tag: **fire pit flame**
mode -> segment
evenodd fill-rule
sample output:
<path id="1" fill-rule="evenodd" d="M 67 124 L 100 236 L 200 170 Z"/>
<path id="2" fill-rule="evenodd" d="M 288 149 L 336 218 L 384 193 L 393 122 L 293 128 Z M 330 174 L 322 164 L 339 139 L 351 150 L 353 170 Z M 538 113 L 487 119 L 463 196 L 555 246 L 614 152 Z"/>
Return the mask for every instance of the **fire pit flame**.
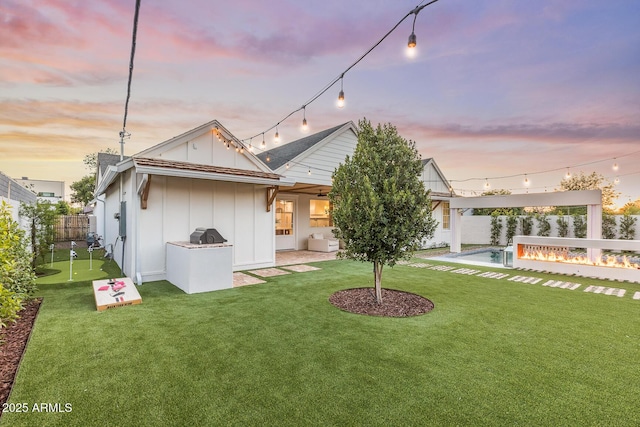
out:
<path id="1" fill-rule="evenodd" d="M 557 252 L 551 251 L 547 252 L 537 251 L 527 251 L 525 250 L 521 257 L 523 259 L 540 261 L 557 262 L 598 266 L 632 269 L 640 269 L 640 264 L 631 261 L 625 256 L 619 257 L 608 255 L 603 257 L 595 262 L 590 261 L 586 256 L 578 255 L 571 255 L 565 252 Z"/>

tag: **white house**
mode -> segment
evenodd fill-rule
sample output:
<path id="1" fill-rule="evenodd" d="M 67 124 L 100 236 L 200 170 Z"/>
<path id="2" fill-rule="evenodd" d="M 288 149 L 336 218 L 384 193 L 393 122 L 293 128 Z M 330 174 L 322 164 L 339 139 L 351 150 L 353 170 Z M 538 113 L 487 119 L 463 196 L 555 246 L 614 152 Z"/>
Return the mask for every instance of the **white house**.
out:
<path id="1" fill-rule="evenodd" d="M 445 246 L 450 245 L 451 241 L 450 201 L 455 195 L 450 184 L 438 166 L 433 158 L 422 159 L 423 165 L 423 170 L 421 178 L 424 183 L 426 188 L 430 189 L 430 195 L 432 202 L 432 212 L 434 217 L 438 222 L 438 226 L 435 231 L 433 238 L 422 243 L 424 247 Z"/>
<path id="2" fill-rule="evenodd" d="M 333 227 L 328 197 L 333 171 L 348 155 L 352 155 L 357 144 L 356 128 L 351 121 L 256 155 L 218 122 L 214 120 L 125 159 L 98 156 L 97 213 L 104 219 L 98 219 L 98 228 L 102 229 L 105 243 L 114 245 L 114 258 L 123 269 L 124 274 L 141 282 L 165 279 L 167 274 L 167 246 L 168 242 L 187 241 L 197 227 L 214 228 L 232 245 L 232 267 L 233 271 L 274 266 L 276 250 L 305 250 L 310 233 L 322 233 L 330 237 Z M 433 160 L 424 160 L 423 181 L 432 191 L 433 207 L 440 226 L 432 242 L 449 241 L 448 230 L 441 227 L 448 224 L 446 205 L 450 196 L 448 183 Z"/>

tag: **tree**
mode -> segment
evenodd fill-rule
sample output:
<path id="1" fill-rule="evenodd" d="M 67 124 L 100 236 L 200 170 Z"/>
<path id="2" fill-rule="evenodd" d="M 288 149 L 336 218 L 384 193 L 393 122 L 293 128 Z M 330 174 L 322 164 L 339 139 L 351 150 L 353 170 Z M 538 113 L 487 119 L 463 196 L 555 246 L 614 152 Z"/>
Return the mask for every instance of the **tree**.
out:
<path id="1" fill-rule="evenodd" d="M 633 202 L 630 201 L 623 206 L 620 210 L 620 213 L 624 215 L 624 214 L 633 215 L 640 215 L 640 198 Z"/>
<path id="2" fill-rule="evenodd" d="M 511 214 L 519 215 L 523 213 L 523 208 L 476 208 L 472 210 L 474 216 L 486 216 L 491 215 L 496 212 L 500 215 L 513 215 Z M 506 189 L 500 189 L 496 190 L 488 190 L 483 192 L 480 196 L 491 196 L 512 195 L 511 191 Z"/>
<path id="3" fill-rule="evenodd" d="M 629 240 L 633 240 L 635 237 L 635 225 L 638 220 L 630 215 L 624 214 L 622 218 L 619 225 L 620 229 L 620 239 Z"/>
<path id="4" fill-rule="evenodd" d="M 590 190 L 595 190 L 600 189 L 602 192 L 602 204 L 604 209 L 609 210 L 613 210 L 614 203 L 620 194 L 614 187 L 615 184 L 607 180 L 600 174 L 593 172 L 589 175 L 585 175 L 581 170 L 581 172 L 561 181 L 560 186 L 560 190 L 565 191 Z"/>
<path id="5" fill-rule="evenodd" d="M 32 259 L 32 267 L 34 271 L 37 264 L 37 258 L 41 257 L 43 263 L 46 254 L 48 253 L 49 247 L 54 241 L 54 227 L 57 221 L 58 215 L 57 211 L 54 205 L 47 201 L 38 201 L 34 204 L 25 204 L 20 207 L 20 215 L 28 219 L 30 224 L 31 246 L 33 254 Z"/>
<path id="6" fill-rule="evenodd" d="M 402 138 L 391 124 L 379 125 L 375 128 L 364 118 L 359 123 L 357 146 L 352 158 L 348 156 L 333 174 L 333 185 L 328 197 L 333 205 L 334 235 L 344 242 L 345 248 L 340 253 L 341 257 L 373 263 L 376 303 L 382 304 L 381 280 L 384 264 L 395 265 L 398 260 L 410 258 L 411 254 L 420 247 L 422 240 L 432 238 L 436 225 L 431 213 L 431 201 L 427 190 L 419 178 L 423 166 L 414 142 Z"/>
<path id="7" fill-rule="evenodd" d="M 109 148 L 105 148 L 107 149 L 102 149 L 97 152 L 88 154 L 84 156 L 83 163 L 85 164 L 85 168 L 95 175 L 96 175 L 98 154 L 100 153 L 113 154 L 120 154 L 116 150 Z"/>
<path id="8" fill-rule="evenodd" d="M 81 180 L 73 182 L 70 186 L 72 191 L 71 198 L 72 202 L 78 202 L 84 205 L 88 204 L 92 200 L 94 199 L 95 180 L 95 176 L 91 175 L 85 175 Z"/>
<path id="9" fill-rule="evenodd" d="M 94 199 L 94 193 L 97 169 L 97 161 L 99 153 L 118 154 L 116 151 L 110 148 L 106 148 L 94 153 L 86 154 L 83 161 L 85 168 L 89 170 L 90 174 L 85 176 L 78 181 L 73 182 L 70 186 L 72 192 L 71 196 L 72 202 L 81 203 L 82 205 L 86 205 Z"/>
<path id="10" fill-rule="evenodd" d="M 56 209 L 56 210 L 59 215 L 69 215 L 71 211 L 71 209 L 69 205 L 66 201 L 61 200 L 55 205 Z"/>

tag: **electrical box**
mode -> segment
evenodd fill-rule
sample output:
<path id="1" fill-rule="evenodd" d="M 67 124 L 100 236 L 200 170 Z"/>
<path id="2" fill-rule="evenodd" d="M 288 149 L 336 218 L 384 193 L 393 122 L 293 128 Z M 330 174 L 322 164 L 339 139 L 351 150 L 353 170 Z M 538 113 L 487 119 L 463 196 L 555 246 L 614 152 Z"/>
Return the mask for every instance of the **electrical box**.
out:
<path id="1" fill-rule="evenodd" d="M 122 237 L 126 237 L 126 201 L 122 201 L 120 204 L 119 227 L 119 235 L 122 239 Z"/>

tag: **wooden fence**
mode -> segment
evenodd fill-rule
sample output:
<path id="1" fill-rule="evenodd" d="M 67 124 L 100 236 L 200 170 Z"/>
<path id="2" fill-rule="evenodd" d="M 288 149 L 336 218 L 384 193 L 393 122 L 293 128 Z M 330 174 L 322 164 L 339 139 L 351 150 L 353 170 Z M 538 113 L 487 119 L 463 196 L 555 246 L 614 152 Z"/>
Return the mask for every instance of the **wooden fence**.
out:
<path id="1" fill-rule="evenodd" d="M 86 240 L 87 234 L 90 230 L 90 224 L 89 217 L 85 215 L 63 215 L 59 217 L 58 222 L 55 226 L 55 241 L 64 241 L 75 240 L 82 241 Z"/>

